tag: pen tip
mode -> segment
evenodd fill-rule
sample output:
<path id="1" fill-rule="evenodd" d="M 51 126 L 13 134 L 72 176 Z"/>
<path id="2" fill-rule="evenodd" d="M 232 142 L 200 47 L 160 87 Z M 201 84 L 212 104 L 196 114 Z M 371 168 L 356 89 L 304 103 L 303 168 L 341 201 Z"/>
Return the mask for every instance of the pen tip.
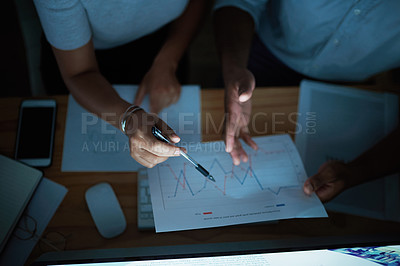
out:
<path id="1" fill-rule="evenodd" d="M 214 182 L 216 182 L 213 176 L 211 175 L 208 176 L 209 180 L 210 180 Z"/>

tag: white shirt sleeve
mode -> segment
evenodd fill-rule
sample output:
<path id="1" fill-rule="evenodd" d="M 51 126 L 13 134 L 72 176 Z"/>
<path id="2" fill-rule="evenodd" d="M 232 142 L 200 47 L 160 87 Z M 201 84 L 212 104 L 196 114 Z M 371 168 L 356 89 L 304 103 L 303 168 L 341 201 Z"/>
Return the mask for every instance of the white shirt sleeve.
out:
<path id="1" fill-rule="evenodd" d="M 223 7 L 230 6 L 236 7 L 248 13 L 252 16 L 256 29 L 258 29 L 261 16 L 265 16 L 267 15 L 266 11 L 266 7 L 268 0 L 216 0 L 215 3 L 214 7 L 214 11 L 218 9 Z"/>
<path id="2" fill-rule="evenodd" d="M 50 44 L 55 47 L 62 50 L 74 50 L 88 43 L 92 35 L 88 18 L 84 8 L 79 0 L 34 0 L 35 5 L 46 37 Z"/>

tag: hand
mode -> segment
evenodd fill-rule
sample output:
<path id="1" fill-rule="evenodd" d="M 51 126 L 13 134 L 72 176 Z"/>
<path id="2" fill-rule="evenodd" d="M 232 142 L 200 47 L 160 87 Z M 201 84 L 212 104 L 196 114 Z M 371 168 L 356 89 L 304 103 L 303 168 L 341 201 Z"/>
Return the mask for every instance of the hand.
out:
<path id="1" fill-rule="evenodd" d="M 226 88 L 225 93 L 225 111 L 227 115 L 225 119 L 224 134 L 224 139 L 226 147 L 226 151 L 231 155 L 234 165 L 239 165 L 241 160 L 247 163 L 248 157 L 241 144 L 239 138 L 243 138 L 244 142 L 254 149 L 258 149 L 257 145 L 251 138 L 249 133 L 248 124 L 250 119 L 251 109 L 251 99 L 252 93 L 255 87 L 255 80 L 253 74 L 245 68 L 235 68 L 228 72 L 224 73 L 224 79 Z"/>
<path id="2" fill-rule="evenodd" d="M 342 162 L 338 161 L 327 161 L 319 168 L 318 173 L 308 178 L 303 185 L 303 189 L 306 194 L 311 195 L 314 191 L 323 203 L 331 200 L 338 195 L 343 191 L 348 188 L 352 185 L 350 180 L 354 180 L 354 174 L 352 174 L 351 168 L 346 164 Z"/>
<path id="3" fill-rule="evenodd" d="M 173 156 L 179 156 L 180 152 L 179 148 L 171 144 L 166 143 L 159 140 L 152 134 L 152 127 L 155 125 L 162 131 L 164 135 L 168 137 L 171 142 L 176 143 L 180 141 L 180 139 L 169 126 L 156 115 L 147 113 L 143 110 L 138 110 L 127 120 L 127 126 L 126 133 L 129 138 L 130 149 L 130 153 L 133 159 L 134 159 L 145 167 L 151 168 Z"/>
<path id="4" fill-rule="evenodd" d="M 164 108 L 178 101 L 180 94 L 181 90 L 181 86 L 176 77 L 175 72 L 175 67 L 165 64 L 157 63 L 159 64 L 154 64 L 144 77 L 139 87 L 134 100 L 134 105 L 140 105 L 142 102 L 145 95 L 149 93 L 150 101 L 150 112 L 158 113 Z"/>

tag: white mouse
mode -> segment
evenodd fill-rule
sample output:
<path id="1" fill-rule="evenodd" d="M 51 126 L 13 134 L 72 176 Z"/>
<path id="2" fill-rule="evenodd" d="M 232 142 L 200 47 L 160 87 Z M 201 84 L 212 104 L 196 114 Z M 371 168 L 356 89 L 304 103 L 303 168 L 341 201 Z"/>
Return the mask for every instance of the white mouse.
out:
<path id="1" fill-rule="evenodd" d="M 121 234 L 126 228 L 126 221 L 124 215 L 117 198 L 110 184 L 106 183 L 100 183 L 91 187 L 86 191 L 85 196 L 88 207 L 92 217 L 99 232 L 102 236 L 106 238 L 110 238 L 115 237 Z"/>

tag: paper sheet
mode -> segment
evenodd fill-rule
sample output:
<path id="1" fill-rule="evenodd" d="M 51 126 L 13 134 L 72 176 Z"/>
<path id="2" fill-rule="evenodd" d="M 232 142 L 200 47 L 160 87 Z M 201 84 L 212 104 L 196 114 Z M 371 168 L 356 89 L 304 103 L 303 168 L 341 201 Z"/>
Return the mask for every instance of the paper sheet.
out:
<path id="1" fill-rule="evenodd" d="M 18 239 L 15 235 L 12 235 L 7 244 L 0 257 L 0 265 L 23 265 L 28 258 L 33 249 L 39 240 L 40 237 L 50 221 L 67 192 L 67 189 L 63 186 L 56 183 L 46 178 L 42 178 L 32 198 L 16 228 L 24 228 L 25 224 L 23 219 L 27 214 L 37 222 L 35 236 L 29 239 L 25 240 Z"/>
<path id="2" fill-rule="evenodd" d="M 136 171 L 143 166 L 130 157 L 128 138 L 118 130 L 112 126 L 88 112 L 77 103 L 70 94 L 69 99 L 65 130 L 64 141 L 62 165 L 62 171 Z M 162 111 L 159 116 L 172 127 L 181 138 L 181 145 L 185 146 L 191 143 L 197 143 L 201 141 L 201 127 L 200 88 L 194 85 L 182 86 L 180 100 L 175 104 L 170 106 Z M 127 101 L 132 103 L 137 90 L 137 86 L 129 85 L 119 85 L 114 87 L 121 97 Z M 149 98 L 146 96 L 141 107 L 147 111 L 149 110 Z"/>
<path id="3" fill-rule="evenodd" d="M 385 93 L 369 91 L 312 81 L 304 80 L 301 84 L 298 111 L 298 130 L 295 141 L 306 170 L 309 175 L 314 175 L 323 163 L 332 159 L 341 160 L 346 162 L 353 160 L 378 142 L 397 127 L 398 121 L 398 96 L 391 93 Z M 400 203 L 399 190 L 400 180 L 398 174 L 356 186 L 345 191 L 327 204 L 327 208 L 335 211 L 381 219 L 400 221 Z"/>
<path id="4" fill-rule="evenodd" d="M 249 161 L 238 166 L 233 166 L 231 156 L 225 152 L 223 142 L 213 142 L 200 144 L 189 151 L 190 155 L 213 175 L 216 180 L 215 183 L 205 178 L 189 163 L 182 157 L 172 158 L 154 168 L 148 170 L 148 174 L 156 231 L 161 232 L 204 228 L 283 219 L 292 218 L 327 217 L 324 207 L 315 195 L 309 197 L 304 194 L 302 186 L 307 177 L 299 155 L 289 135 L 278 135 L 276 136 L 259 137 L 253 138 L 260 148 L 257 152 L 244 145 L 249 155 Z"/>

